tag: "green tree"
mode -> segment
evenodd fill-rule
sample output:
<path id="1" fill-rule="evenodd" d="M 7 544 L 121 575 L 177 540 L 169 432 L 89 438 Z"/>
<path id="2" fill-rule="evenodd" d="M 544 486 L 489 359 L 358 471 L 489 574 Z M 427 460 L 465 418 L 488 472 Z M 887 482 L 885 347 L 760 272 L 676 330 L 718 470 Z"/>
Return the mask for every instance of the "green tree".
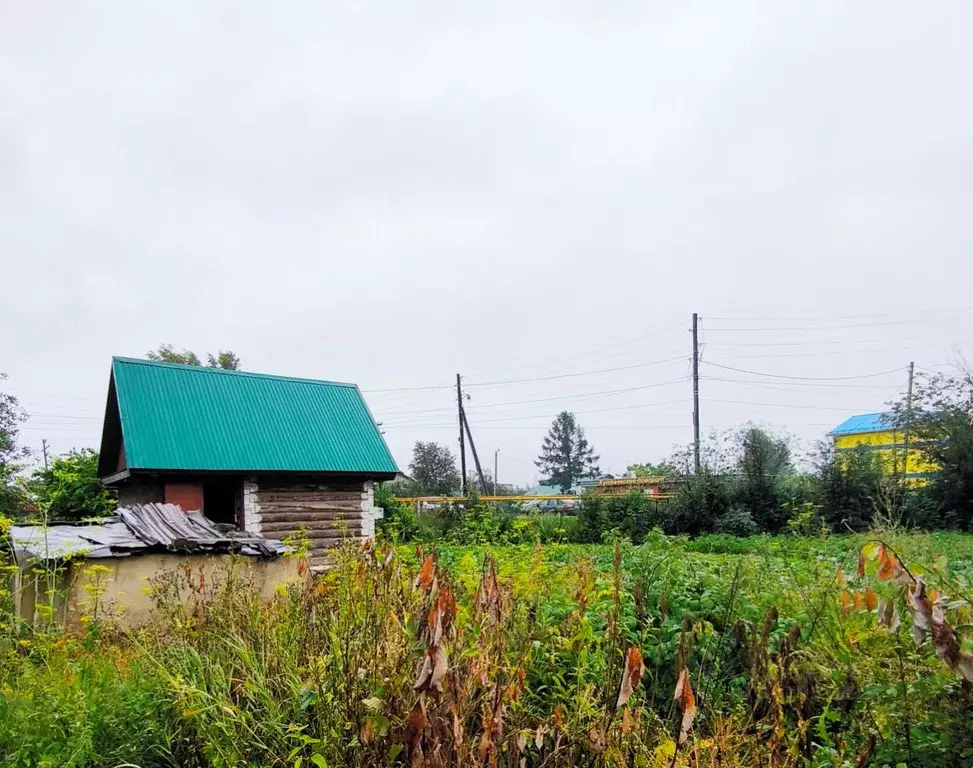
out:
<path id="1" fill-rule="evenodd" d="M 742 428 L 736 435 L 737 460 L 736 469 L 739 476 L 739 486 L 737 492 L 737 500 L 748 509 L 756 525 L 763 531 L 777 532 L 785 525 L 789 514 L 783 505 L 779 491 L 781 482 L 787 474 L 793 472 L 790 446 L 787 439 L 775 436 L 753 424 Z"/>
<path id="2" fill-rule="evenodd" d="M 195 366 L 203 366 L 201 359 L 191 350 L 176 351 L 171 344 L 162 344 L 155 350 L 149 351 L 146 356 L 148 360 Z M 218 355 L 207 354 L 207 361 L 206 366 L 212 368 L 219 368 L 229 370 L 240 370 L 240 358 L 232 352 L 227 350 L 219 350 Z"/>
<path id="3" fill-rule="evenodd" d="M 412 462 L 410 464 L 410 473 L 422 495 L 449 495 L 460 489 L 461 484 L 459 473 L 456 466 L 456 459 L 447 447 L 434 442 L 417 441 L 414 446 Z"/>
<path id="4" fill-rule="evenodd" d="M 909 433 L 911 445 L 928 463 L 938 467 L 924 491 L 933 507 L 932 521 L 941 526 L 973 532 L 973 415 L 973 372 L 964 367 L 958 375 L 920 373 L 916 378 L 912 402 L 903 399 L 893 405 L 892 420 L 897 430 Z"/>
<path id="5" fill-rule="evenodd" d="M 27 419 L 27 415 L 21 407 L 17 398 L 9 393 L 0 391 L 0 517 L 19 517 L 23 512 L 26 501 L 24 494 L 14 481 L 16 476 L 23 468 L 23 462 L 29 455 L 29 450 L 18 446 L 19 425 Z M 0 373 L 0 382 L 7 378 L 6 374 Z"/>
<path id="6" fill-rule="evenodd" d="M 53 460 L 48 468 L 36 470 L 32 478 L 31 487 L 40 502 L 49 506 L 49 519 L 54 520 L 79 520 L 92 517 L 102 517 L 111 513 L 116 505 L 114 493 L 103 486 L 98 476 L 98 452 L 86 448 L 79 451 L 74 450 Z"/>
<path id="7" fill-rule="evenodd" d="M 834 531 L 843 530 L 845 525 L 857 531 L 868 530 L 880 502 L 880 492 L 885 476 L 881 457 L 867 446 L 861 444 L 854 450 L 838 454 L 831 443 L 823 443 L 819 450 L 816 461 L 816 494 L 822 517 Z"/>
<path id="8" fill-rule="evenodd" d="M 582 428 L 578 425 L 574 414 L 564 411 L 556 416 L 548 433 L 543 440 L 541 451 L 535 464 L 546 477 L 544 483 L 559 486 L 564 493 L 572 487 L 576 480 L 597 476 L 600 471 L 598 465 L 599 458 L 589 444 Z"/>
<path id="9" fill-rule="evenodd" d="M 636 478 L 651 477 L 667 477 L 676 474 L 676 467 L 670 462 L 665 461 L 656 464 L 649 462 L 643 464 L 639 463 L 628 465 L 626 469 L 630 473 Z"/>

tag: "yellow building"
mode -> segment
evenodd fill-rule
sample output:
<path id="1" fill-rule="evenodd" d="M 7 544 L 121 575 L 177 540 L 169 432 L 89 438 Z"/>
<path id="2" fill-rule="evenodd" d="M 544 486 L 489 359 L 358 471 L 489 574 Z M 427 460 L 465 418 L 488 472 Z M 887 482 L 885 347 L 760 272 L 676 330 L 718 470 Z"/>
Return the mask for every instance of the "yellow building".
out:
<path id="1" fill-rule="evenodd" d="M 880 456 L 887 472 L 893 474 L 904 475 L 906 479 L 920 483 L 936 472 L 936 466 L 928 461 L 921 449 L 921 443 L 913 436 L 910 440 L 908 459 L 906 456 L 904 431 L 894 427 L 891 415 L 886 413 L 868 413 L 850 417 L 828 433 L 834 440 L 835 449 L 838 454 L 855 450 L 860 445 L 868 446 Z"/>

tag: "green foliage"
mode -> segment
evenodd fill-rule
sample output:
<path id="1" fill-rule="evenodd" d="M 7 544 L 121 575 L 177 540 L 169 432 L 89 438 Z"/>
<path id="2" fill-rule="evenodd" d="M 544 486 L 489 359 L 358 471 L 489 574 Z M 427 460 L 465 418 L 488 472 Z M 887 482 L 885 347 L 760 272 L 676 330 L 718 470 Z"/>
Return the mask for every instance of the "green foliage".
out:
<path id="1" fill-rule="evenodd" d="M 874 451 L 864 445 L 859 445 L 855 450 L 837 454 L 831 444 L 824 444 L 819 449 L 816 468 L 817 498 L 825 520 L 834 531 L 844 526 L 856 531 L 867 530 L 871 525 L 879 499 L 879 490 L 884 478 L 884 471 L 881 459 Z"/>
<path id="2" fill-rule="evenodd" d="M 704 467 L 699 474 L 686 477 L 680 485 L 673 499 L 669 502 L 664 529 L 667 533 L 697 535 L 715 530 L 716 520 L 726 519 L 734 505 L 731 483 L 726 476 L 714 473 Z"/>
<path id="3" fill-rule="evenodd" d="M 155 350 L 149 351 L 146 356 L 148 360 L 195 366 L 203 366 L 200 359 L 192 350 L 177 351 L 171 344 L 162 344 Z M 231 370 L 240 370 L 240 358 L 232 352 L 227 350 L 219 350 L 217 355 L 207 354 L 207 367 Z"/>
<path id="4" fill-rule="evenodd" d="M 721 534 L 726 534 L 739 537 L 749 537 L 757 534 L 759 529 L 749 510 L 743 506 L 737 505 L 732 507 L 724 514 L 715 520 L 713 527 L 714 532 Z"/>
<path id="5" fill-rule="evenodd" d="M 564 411 L 556 416 L 548 433 L 543 440 L 541 451 L 535 464 L 545 476 L 544 484 L 558 486 L 563 492 L 567 492 L 577 480 L 599 475 L 598 457 L 588 442 L 583 429 L 577 423 L 574 414 Z"/>
<path id="6" fill-rule="evenodd" d="M 574 540 L 583 543 L 600 543 L 609 535 L 621 535 L 636 543 L 641 543 L 649 532 L 655 527 L 661 525 L 666 518 L 666 501 L 658 501 L 636 489 L 624 495 L 605 495 L 589 492 L 582 497 Z"/>
<path id="7" fill-rule="evenodd" d="M 417 495 L 442 496 L 451 495 L 460 489 L 461 479 L 456 466 L 456 460 L 449 448 L 438 443 L 417 441 L 413 448 L 413 456 L 410 466 L 410 471 L 417 490 Z"/>
<path id="8" fill-rule="evenodd" d="M 627 471 L 637 478 L 652 477 L 667 477 L 677 473 L 676 467 L 671 462 L 662 462 L 655 464 L 647 462 L 643 464 L 632 464 L 627 466 Z"/>
<path id="9" fill-rule="evenodd" d="M 374 504 L 384 510 L 384 516 L 376 522 L 376 526 L 378 535 L 394 542 L 404 542 L 413 540 L 418 537 L 420 529 L 415 512 L 411 504 L 398 501 L 394 488 L 393 483 L 381 483 L 375 486 L 374 497 Z"/>
<path id="10" fill-rule="evenodd" d="M 446 541 L 459 544 L 485 544 L 489 543 L 500 544 L 506 543 L 521 533 L 515 531 L 514 521 L 515 517 L 514 511 L 508 507 L 499 507 L 480 500 L 475 492 L 469 494 L 465 500 L 444 505 L 440 508 L 440 514 L 446 522 Z"/>
<path id="11" fill-rule="evenodd" d="M 929 498 L 940 512 L 940 525 L 973 533 L 973 432 L 968 414 L 960 411 L 942 415 L 939 423 L 942 430 L 940 441 L 926 446 L 927 457 L 941 468 L 931 481 L 928 488 Z"/>
<path id="12" fill-rule="evenodd" d="M 0 516 L 18 517 L 22 515 L 26 502 L 24 494 L 15 481 L 16 476 L 23 468 L 23 461 L 30 455 L 27 450 L 17 445 L 19 426 L 27 417 L 17 398 L 11 394 L 0 391 Z M 7 378 L 6 374 L 0 372 L 0 382 Z"/>
<path id="13" fill-rule="evenodd" d="M 744 428 L 737 436 L 738 450 L 737 471 L 741 478 L 735 495 L 740 504 L 746 507 L 758 527 L 763 531 L 777 532 L 785 525 L 788 516 L 780 495 L 780 481 L 793 470 L 790 455 L 790 448 L 786 439 L 775 437 L 759 427 L 750 426 Z"/>
<path id="14" fill-rule="evenodd" d="M 114 493 L 103 486 L 98 476 L 98 453 L 91 449 L 82 449 L 54 458 L 48 469 L 39 469 L 35 471 L 30 484 L 31 489 L 48 511 L 49 518 L 54 521 L 81 520 L 87 518 L 102 517 L 111 513 L 116 505 Z"/>
<path id="15" fill-rule="evenodd" d="M 131 765 L 206 768 L 237 766 L 398 766 L 428 763 L 437 746 L 446 765 L 482 765 L 481 749 L 502 768 L 531 765 L 742 766 L 865 765 L 858 756 L 873 748 L 871 765 L 970 765 L 973 692 L 927 640 L 917 647 L 901 586 L 882 576 L 872 555 L 858 573 L 859 552 L 878 547 L 862 536 L 737 538 L 720 533 L 689 540 L 650 534 L 641 545 L 442 545 L 417 557 L 411 546 L 392 551 L 349 544 L 335 553 L 335 567 L 315 579 L 286 585 L 269 603 L 232 563 L 223 580 L 203 583 L 191 567 L 158 577 L 152 585 L 158 616 L 146 627 L 127 634 L 0 636 L 0 767 Z M 970 607 L 960 595 L 973 578 L 973 537 L 957 534 L 893 534 L 886 543 L 945 597 L 940 605 L 968 648 Z M 697 715 L 686 743 L 676 749 L 680 713 L 673 713 L 673 688 L 684 666 L 696 694 Z M 641 678 L 624 707 L 616 707 L 628 650 L 639 649 Z M 432 646 L 442 650 L 443 690 L 426 690 L 417 681 Z M 879 620 L 885 603 L 898 610 L 903 627 L 895 632 Z M 502 703 L 502 728 L 492 733 L 483 712 Z"/>
<path id="16" fill-rule="evenodd" d="M 787 529 L 792 534 L 806 537 L 826 535 L 829 531 L 828 524 L 822 516 L 820 506 L 807 502 L 795 509 L 792 517 L 788 520 Z"/>
<path id="17" fill-rule="evenodd" d="M 896 428 L 910 434 L 911 443 L 927 462 L 940 468 L 929 484 L 927 501 L 935 507 L 935 522 L 940 526 L 973 532 L 973 414 L 970 407 L 973 402 L 973 372 L 966 368 L 957 375 L 919 373 L 916 377 L 912 402 L 904 398 L 893 405 L 893 422 Z"/>

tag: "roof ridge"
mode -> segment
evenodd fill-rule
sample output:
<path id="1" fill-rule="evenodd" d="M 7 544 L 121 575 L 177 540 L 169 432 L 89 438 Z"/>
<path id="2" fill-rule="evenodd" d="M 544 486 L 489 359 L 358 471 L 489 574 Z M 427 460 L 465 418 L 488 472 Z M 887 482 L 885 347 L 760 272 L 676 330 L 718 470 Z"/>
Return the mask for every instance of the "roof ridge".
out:
<path id="1" fill-rule="evenodd" d="M 358 385 L 354 383 L 271 374 L 248 371 L 234 370 L 198 365 L 191 365 L 120 356 L 112 356 L 113 368 L 115 363 L 142 365 L 153 367 L 177 369 L 200 373 L 238 376 L 297 382 L 320 385 L 344 387 L 358 389 Z"/>

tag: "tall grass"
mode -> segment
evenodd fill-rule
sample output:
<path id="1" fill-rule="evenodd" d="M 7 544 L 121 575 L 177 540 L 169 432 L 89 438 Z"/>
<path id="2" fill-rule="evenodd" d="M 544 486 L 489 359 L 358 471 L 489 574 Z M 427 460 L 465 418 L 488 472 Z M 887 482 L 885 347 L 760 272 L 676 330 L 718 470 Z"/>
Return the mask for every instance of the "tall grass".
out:
<path id="1" fill-rule="evenodd" d="M 612 765 L 624 766 L 973 765 L 973 692 L 926 646 L 917 648 L 908 636 L 908 614 L 897 633 L 879 625 L 875 610 L 847 609 L 841 594 L 870 588 L 892 597 L 892 585 L 855 573 L 860 538 L 756 540 L 756 546 L 737 553 L 724 537 L 704 552 L 688 550 L 686 542 L 654 537 L 642 546 L 577 546 L 439 547 L 435 552 L 345 545 L 329 573 L 283 586 L 273 602 L 262 601 L 238 568 L 215 587 L 191 569 L 176 571 L 155 582 L 156 621 L 136 633 L 123 633 L 101 623 L 83 636 L 8 634 L 0 641 L 0 766 L 288 766 L 466 765 L 537 766 Z M 970 540 L 898 536 L 893 545 L 914 563 L 929 556 L 927 574 L 955 597 L 970 584 Z M 685 744 L 679 744 L 685 701 L 672 701 L 681 669 L 686 669 L 698 709 Z M 621 697 L 633 647 L 645 667 L 626 702 Z M 956 565 L 942 559 L 944 545 L 951 545 Z"/>

